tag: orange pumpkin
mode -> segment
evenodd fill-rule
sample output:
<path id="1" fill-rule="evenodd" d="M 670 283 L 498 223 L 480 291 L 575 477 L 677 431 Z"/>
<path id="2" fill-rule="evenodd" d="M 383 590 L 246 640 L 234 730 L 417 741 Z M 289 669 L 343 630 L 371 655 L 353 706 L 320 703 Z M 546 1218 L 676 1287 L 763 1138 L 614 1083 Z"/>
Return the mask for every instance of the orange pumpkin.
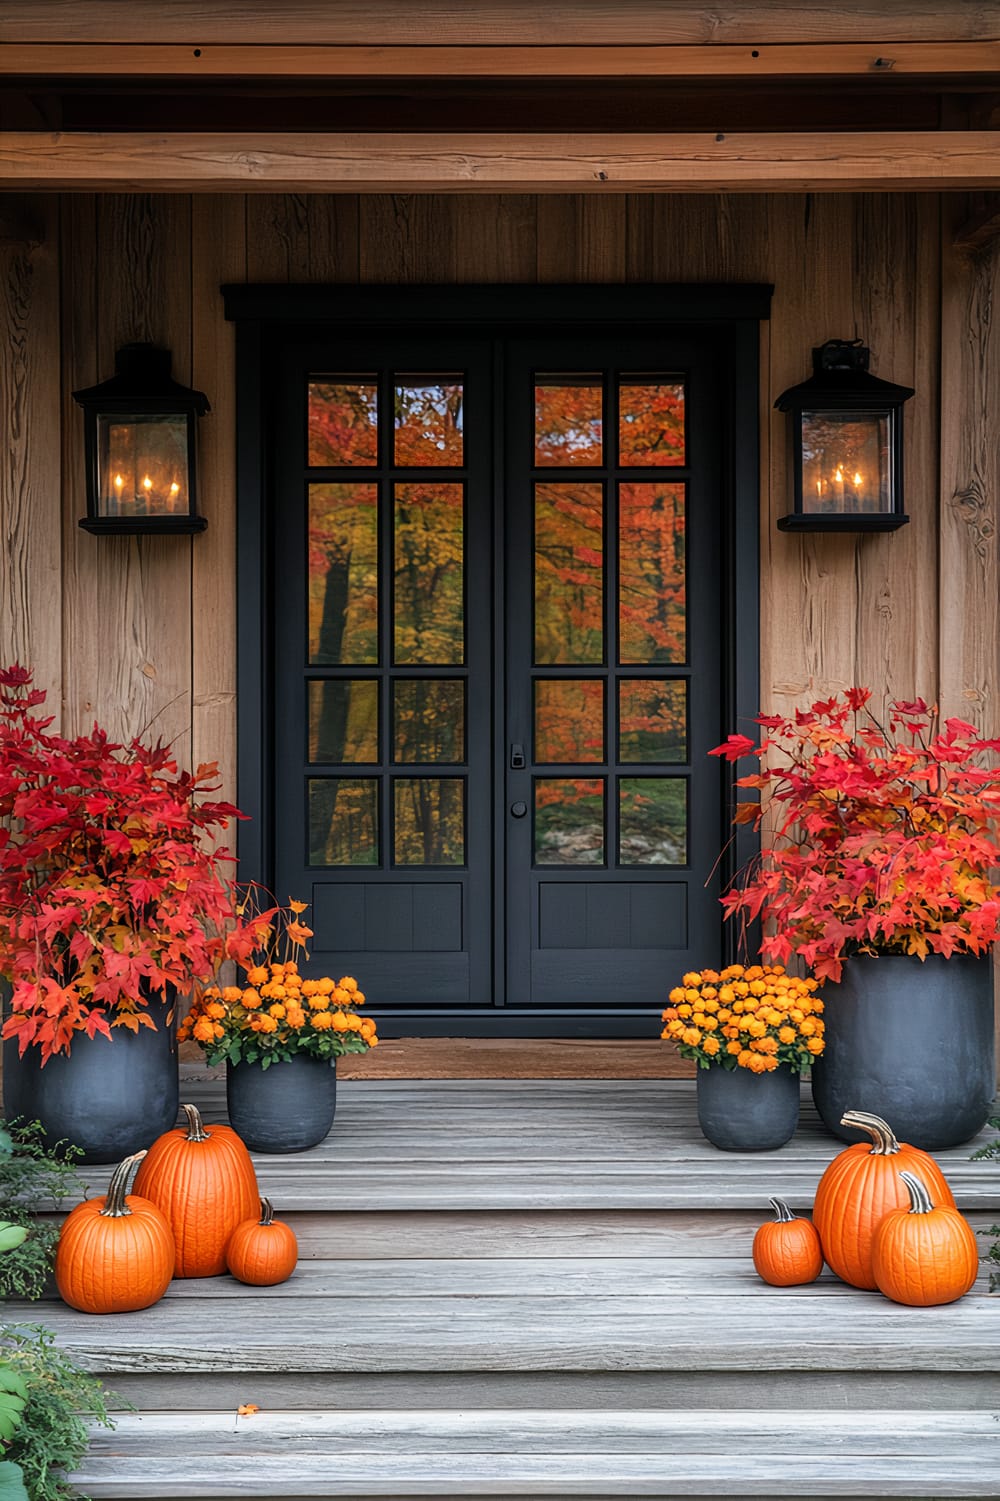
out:
<path id="1" fill-rule="evenodd" d="M 791 1286 L 814 1282 L 822 1272 L 823 1258 L 819 1236 L 810 1221 L 793 1215 L 783 1200 L 773 1197 L 769 1201 L 775 1211 L 776 1219 L 761 1225 L 754 1237 L 752 1255 L 755 1268 L 765 1282 L 774 1286 Z"/>
<path id="2" fill-rule="evenodd" d="M 113 1172 L 106 1197 L 85 1201 L 72 1210 L 63 1223 L 55 1257 L 55 1278 L 60 1295 L 70 1306 L 82 1312 L 98 1314 L 137 1311 L 157 1303 L 170 1283 L 174 1264 L 174 1239 L 168 1222 L 156 1205 L 141 1197 L 127 1195 L 130 1177 L 146 1153 L 140 1152 L 123 1160 Z"/>
<path id="3" fill-rule="evenodd" d="M 908 1190 L 910 1208 L 889 1212 L 875 1230 L 872 1252 L 874 1275 L 878 1289 L 895 1302 L 915 1307 L 939 1305 L 955 1301 L 969 1291 L 977 1277 L 979 1256 L 975 1234 L 961 1214 L 954 1208 L 933 1205 L 924 1182 L 915 1174 L 903 1170 L 899 1175 Z"/>
<path id="4" fill-rule="evenodd" d="M 184 1104 L 188 1127 L 176 1127 L 158 1138 L 150 1148 L 136 1181 L 136 1188 L 159 1206 L 170 1224 L 176 1245 L 175 1275 L 180 1278 L 218 1275 L 226 1271 L 225 1249 L 235 1225 L 256 1214 L 260 1197 L 255 1172 L 249 1153 L 239 1136 L 229 1127 L 221 1125 L 204 1126 L 197 1108 Z"/>
<path id="5" fill-rule="evenodd" d="M 872 1260 L 872 1243 L 874 1232 L 886 1214 L 909 1205 L 908 1192 L 899 1175 L 902 1169 L 917 1173 L 927 1186 L 932 1202 L 954 1208 L 954 1198 L 940 1168 L 926 1152 L 897 1140 L 888 1124 L 878 1116 L 854 1110 L 843 1115 L 841 1124 L 868 1132 L 873 1142 L 852 1144 L 830 1163 L 818 1184 L 812 1216 L 827 1263 L 840 1279 L 862 1289 L 876 1289 Z"/>
<path id="6" fill-rule="evenodd" d="M 230 1238 L 226 1252 L 227 1265 L 232 1275 L 244 1283 L 263 1286 L 281 1283 L 290 1277 L 297 1263 L 298 1249 L 296 1237 L 290 1227 L 283 1222 L 274 1220 L 272 1204 L 265 1196 L 260 1199 L 260 1218 L 246 1221 L 236 1226 Z"/>

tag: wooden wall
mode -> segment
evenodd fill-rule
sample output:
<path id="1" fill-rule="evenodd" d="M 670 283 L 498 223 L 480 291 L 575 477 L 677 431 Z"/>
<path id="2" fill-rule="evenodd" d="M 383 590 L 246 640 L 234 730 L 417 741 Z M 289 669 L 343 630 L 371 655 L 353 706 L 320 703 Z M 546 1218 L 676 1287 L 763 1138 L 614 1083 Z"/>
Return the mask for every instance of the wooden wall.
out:
<path id="1" fill-rule="evenodd" d="M 72 732 L 98 718 L 119 736 L 137 733 L 173 740 L 182 761 L 220 760 L 227 790 L 232 791 L 235 753 L 234 356 L 217 288 L 226 281 L 361 283 L 484 282 L 773 281 L 777 290 L 762 345 L 762 682 L 765 707 L 780 708 L 857 683 L 870 683 L 878 695 L 935 697 L 998 734 L 997 527 L 1000 459 L 988 402 L 1000 387 L 1000 334 L 990 319 L 991 301 L 1000 299 L 1000 256 L 965 260 L 951 249 L 950 231 L 961 204 L 935 195 L 538 197 L 138 196 L 41 198 L 30 205 L 40 242 L 0 245 L 10 284 L 0 362 L 0 393 L 10 420 L 0 488 L 0 526 L 10 567 L 0 604 L 0 660 L 27 659 L 62 702 L 62 723 Z M 918 391 L 907 407 L 907 527 L 894 534 L 856 538 L 786 536 L 773 523 L 790 507 L 783 418 L 772 411 L 774 395 L 809 374 L 809 348 L 829 337 L 859 336 L 871 345 L 875 372 Z M 111 373 L 116 346 L 138 338 L 170 346 L 177 376 L 208 393 L 213 413 L 202 422 L 202 507 L 209 530 L 195 539 L 93 538 L 75 525 L 83 510 L 80 413 L 69 393 Z"/>

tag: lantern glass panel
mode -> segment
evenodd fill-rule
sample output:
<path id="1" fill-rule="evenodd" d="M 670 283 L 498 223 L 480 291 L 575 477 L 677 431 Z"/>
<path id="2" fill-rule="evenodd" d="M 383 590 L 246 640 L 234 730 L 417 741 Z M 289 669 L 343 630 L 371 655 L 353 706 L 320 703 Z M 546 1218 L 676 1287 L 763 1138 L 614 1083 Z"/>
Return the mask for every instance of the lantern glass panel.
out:
<path id="1" fill-rule="evenodd" d="M 893 509 L 890 413 L 880 413 L 804 410 L 801 416 L 802 472 L 802 512 L 808 514 L 890 513 Z"/>
<path id="2" fill-rule="evenodd" d="M 97 417 L 98 452 L 97 457 L 99 515 L 108 517 L 147 516 L 182 516 L 188 514 L 191 507 L 189 459 L 189 422 L 186 414 L 147 414 L 99 413 Z"/>

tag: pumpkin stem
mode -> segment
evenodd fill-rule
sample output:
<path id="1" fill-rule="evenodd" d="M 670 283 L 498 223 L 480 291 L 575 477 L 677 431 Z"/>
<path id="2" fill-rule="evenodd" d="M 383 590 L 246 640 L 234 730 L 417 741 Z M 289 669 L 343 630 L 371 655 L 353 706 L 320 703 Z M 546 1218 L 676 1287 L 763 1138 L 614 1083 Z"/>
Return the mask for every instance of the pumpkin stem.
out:
<path id="1" fill-rule="evenodd" d="M 785 1201 L 779 1198 L 770 1198 L 769 1202 L 774 1210 L 776 1217 L 776 1221 L 780 1223 L 788 1223 L 794 1220 L 796 1217 L 791 1211 Z"/>
<path id="2" fill-rule="evenodd" d="M 893 1155 L 898 1153 L 900 1149 L 898 1141 L 889 1125 L 882 1118 L 870 1113 L 859 1111 L 847 1111 L 842 1118 L 840 1124 L 867 1132 L 872 1136 L 873 1144 L 870 1155 Z"/>
<path id="3" fill-rule="evenodd" d="M 900 1170 L 899 1175 L 906 1185 L 910 1200 L 910 1213 L 919 1214 L 926 1214 L 931 1212 L 934 1207 L 925 1184 L 919 1177 L 908 1171 Z"/>
<path id="4" fill-rule="evenodd" d="M 261 1197 L 260 1201 L 261 1211 L 261 1217 L 259 1223 L 264 1226 L 271 1226 L 273 1219 L 273 1207 L 271 1201 L 265 1197 Z"/>
<path id="5" fill-rule="evenodd" d="M 110 1182 L 104 1206 L 99 1212 L 101 1216 L 114 1218 L 131 1216 L 132 1212 L 127 1203 L 127 1193 L 133 1176 L 143 1158 L 147 1155 L 145 1149 L 124 1159 L 115 1169 Z"/>
<path id="6" fill-rule="evenodd" d="M 188 1130 L 186 1141 L 201 1142 L 209 1139 L 209 1133 L 205 1130 L 198 1108 L 191 1104 L 183 1104 L 182 1108 L 187 1118 Z"/>

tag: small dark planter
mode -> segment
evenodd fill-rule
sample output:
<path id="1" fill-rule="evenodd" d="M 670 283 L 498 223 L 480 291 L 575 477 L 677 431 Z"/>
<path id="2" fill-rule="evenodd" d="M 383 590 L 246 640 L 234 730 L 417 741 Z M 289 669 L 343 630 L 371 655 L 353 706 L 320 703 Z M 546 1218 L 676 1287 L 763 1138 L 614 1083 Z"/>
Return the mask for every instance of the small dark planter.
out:
<path id="1" fill-rule="evenodd" d="M 110 1040 L 100 1035 L 90 1038 L 78 1032 L 72 1041 L 70 1054 L 53 1057 L 42 1068 L 38 1047 L 30 1047 L 20 1059 L 15 1039 L 4 1043 L 4 1111 L 8 1117 L 19 1116 L 40 1121 L 51 1144 L 64 1139 L 82 1148 L 84 1164 L 112 1163 L 150 1146 L 157 1137 L 175 1125 L 178 1112 L 178 1060 L 173 1019 L 166 1023 L 174 1002 L 149 1001 L 149 1010 L 157 1031 L 141 1026 L 136 1034 L 117 1026 Z"/>
<path id="2" fill-rule="evenodd" d="M 717 1065 L 697 1071 L 697 1100 L 699 1124 L 708 1141 L 721 1150 L 739 1152 L 772 1151 L 786 1144 L 795 1132 L 799 1114 L 800 1078 L 786 1064 L 769 1073 L 757 1075 L 744 1068 L 729 1070 Z"/>
<path id="3" fill-rule="evenodd" d="M 325 1139 L 333 1124 L 336 1105 L 336 1080 L 335 1059 L 329 1062 L 306 1055 L 273 1063 L 265 1070 L 258 1064 L 243 1063 L 227 1065 L 227 1104 L 231 1126 L 251 1150 L 266 1153 L 287 1153 L 304 1151 Z"/>
<path id="4" fill-rule="evenodd" d="M 930 1151 L 965 1143 L 982 1128 L 989 1116 L 995 1090 L 994 1030 L 992 967 L 990 957 L 956 956 L 948 959 L 935 955 L 922 962 L 914 956 L 853 956 L 845 966 L 841 983 L 823 985 L 826 1048 L 812 1069 L 814 1103 L 827 1129 L 844 1141 L 866 1139 L 839 1125 L 846 1110 L 861 1110 L 884 1117 L 899 1139 Z"/>

